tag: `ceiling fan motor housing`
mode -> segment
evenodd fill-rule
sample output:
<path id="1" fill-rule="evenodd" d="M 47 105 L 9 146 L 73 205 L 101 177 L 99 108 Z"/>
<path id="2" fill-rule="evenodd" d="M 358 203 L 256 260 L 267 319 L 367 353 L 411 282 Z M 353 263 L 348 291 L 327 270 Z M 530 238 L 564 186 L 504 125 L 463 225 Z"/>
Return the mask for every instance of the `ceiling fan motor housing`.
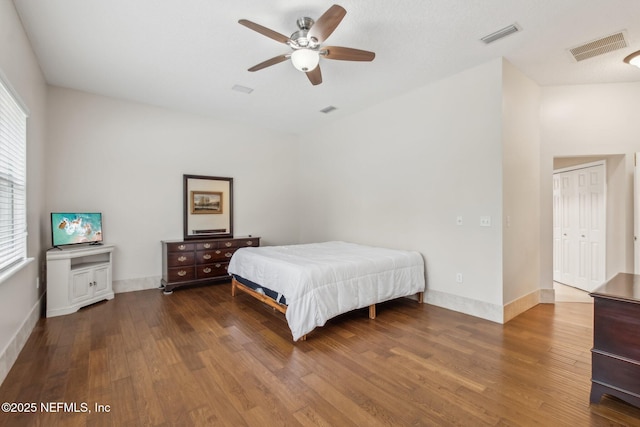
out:
<path id="1" fill-rule="evenodd" d="M 308 35 L 309 30 L 315 22 L 312 18 L 306 17 L 298 18 L 297 23 L 299 30 L 293 33 L 290 38 L 293 48 L 309 48 L 314 49 L 318 47 L 319 45 L 318 41 L 314 38 L 309 38 Z"/>
<path id="2" fill-rule="evenodd" d="M 312 18 L 306 17 L 300 17 L 302 18 L 298 18 L 296 22 L 299 29 L 302 30 L 308 30 L 312 27 L 315 22 Z"/>

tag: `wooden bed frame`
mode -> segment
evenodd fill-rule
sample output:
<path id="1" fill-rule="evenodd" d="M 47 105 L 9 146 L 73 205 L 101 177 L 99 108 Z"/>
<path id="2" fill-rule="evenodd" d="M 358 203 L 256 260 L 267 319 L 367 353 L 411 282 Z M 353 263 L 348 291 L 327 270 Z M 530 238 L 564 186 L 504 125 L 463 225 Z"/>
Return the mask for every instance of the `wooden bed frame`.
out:
<path id="1" fill-rule="evenodd" d="M 253 297 L 283 314 L 286 314 L 287 306 L 279 303 L 264 294 L 259 293 L 238 281 L 233 276 L 232 281 L 232 285 L 231 294 L 233 298 L 237 295 L 237 289 Z M 369 319 L 376 319 L 376 304 L 369 305 Z M 423 304 L 424 292 L 418 292 L 418 302 Z M 299 339 L 305 341 L 306 339 L 306 334 Z"/>

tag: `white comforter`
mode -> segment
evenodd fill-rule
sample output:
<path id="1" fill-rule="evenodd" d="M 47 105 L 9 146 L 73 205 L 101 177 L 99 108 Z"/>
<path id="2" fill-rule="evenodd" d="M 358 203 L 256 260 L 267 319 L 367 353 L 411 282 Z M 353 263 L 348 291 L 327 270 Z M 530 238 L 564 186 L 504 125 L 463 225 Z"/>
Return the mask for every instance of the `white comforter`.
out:
<path id="1" fill-rule="evenodd" d="M 284 295 L 288 305 L 286 317 L 295 341 L 337 315 L 373 304 L 425 291 L 424 265 L 422 257 L 418 252 L 413 252 L 371 247 L 342 242 L 327 242 L 310 244 L 247 248 L 238 249 L 231 259 L 228 269 L 229 273 L 239 276 Z"/>

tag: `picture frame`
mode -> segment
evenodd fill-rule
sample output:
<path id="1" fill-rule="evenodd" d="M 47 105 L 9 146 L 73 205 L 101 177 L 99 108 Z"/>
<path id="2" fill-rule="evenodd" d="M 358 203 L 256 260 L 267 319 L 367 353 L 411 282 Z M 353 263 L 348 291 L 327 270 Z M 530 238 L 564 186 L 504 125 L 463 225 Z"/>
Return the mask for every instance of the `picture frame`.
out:
<path id="1" fill-rule="evenodd" d="M 190 210 L 191 214 L 223 214 L 223 192 L 211 191 L 202 191 L 196 190 L 190 192 Z"/>

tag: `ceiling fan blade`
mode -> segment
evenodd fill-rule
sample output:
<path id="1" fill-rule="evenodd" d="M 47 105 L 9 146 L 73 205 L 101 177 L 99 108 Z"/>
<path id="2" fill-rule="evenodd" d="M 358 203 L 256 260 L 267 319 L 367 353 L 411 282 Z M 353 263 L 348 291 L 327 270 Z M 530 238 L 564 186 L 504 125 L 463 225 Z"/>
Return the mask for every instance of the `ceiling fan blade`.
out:
<path id="1" fill-rule="evenodd" d="M 258 64 L 248 69 L 248 71 L 252 72 L 257 71 L 270 66 L 277 64 L 286 60 L 289 59 L 289 55 L 281 55 L 274 57 Z"/>
<path id="2" fill-rule="evenodd" d="M 318 66 L 312 70 L 308 72 L 306 72 L 306 74 L 310 81 L 314 86 L 322 83 L 322 77 L 321 72 L 319 64 Z"/>
<path id="3" fill-rule="evenodd" d="M 335 60 L 358 61 L 372 61 L 375 57 L 375 53 L 368 51 L 351 48 L 334 46 L 327 46 L 322 49 L 322 51 L 327 52 L 323 54 L 325 58 Z"/>
<path id="4" fill-rule="evenodd" d="M 290 40 L 289 37 L 258 24 L 251 21 L 244 19 L 240 19 L 238 23 L 263 35 L 264 35 L 279 42 L 287 44 Z"/>
<path id="5" fill-rule="evenodd" d="M 334 4 L 319 18 L 318 18 L 314 24 L 309 30 L 308 37 L 317 39 L 320 44 L 329 37 L 339 24 L 346 14 L 346 10 L 338 5 Z"/>

